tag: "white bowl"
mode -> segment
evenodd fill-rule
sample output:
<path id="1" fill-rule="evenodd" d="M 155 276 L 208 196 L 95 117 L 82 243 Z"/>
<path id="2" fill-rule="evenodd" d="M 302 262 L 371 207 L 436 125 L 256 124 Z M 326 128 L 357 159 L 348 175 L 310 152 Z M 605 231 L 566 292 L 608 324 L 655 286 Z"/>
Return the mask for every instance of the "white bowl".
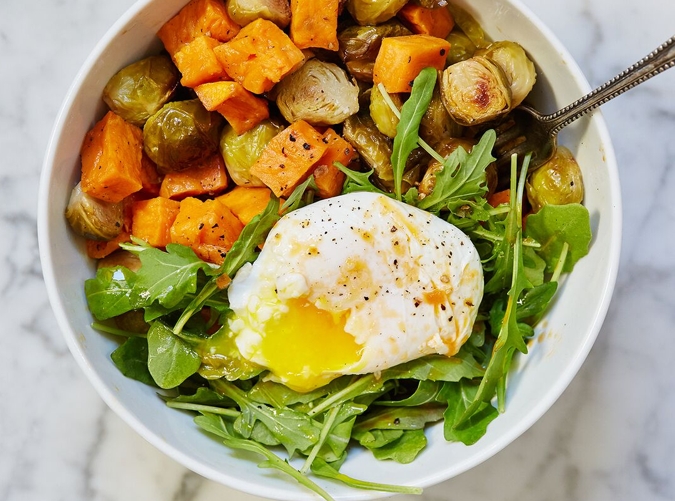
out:
<path id="1" fill-rule="evenodd" d="M 91 329 L 91 318 L 85 299 L 82 282 L 94 274 L 94 264 L 85 256 L 83 240 L 68 229 L 63 213 L 71 190 L 80 177 L 79 149 L 85 134 L 104 113 L 101 91 L 110 77 L 122 67 L 162 48 L 155 31 L 184 5 L 187 0 L 140 0 L 116 22 L 95 48 L 74 81 L 55 124 L 42 173 L 38 224 L 41 260 L 51 304 L 71 352 L 106 403 L 145 439 L 180 463 L 203 476 L 248 493 L 271 498 L 294 501 L 316 499 L 314 495 L 277 472 L 255 468 L 257 457 L 229 450 L 195 428 L 190 414 L 167 408 L 151 387 L 123 377 L 108 357 L 118 342 Z M 519 367 L 509 380 L 505 413 L 493 422 L 484 438 L 472 447 L 444 442 L 441 425 L 428 429 L 429 447 L 410 465 L 376 461 L 370 453 L 354 448 L 343 468 L 344 473 L 364 480 L 426 487 L 458 475 L 491 457 L 533 425 L 558 398 L 576 374 L 592 346 L 606 314 L 616 278 L 621 240 L 621 202 L 616 162 L 607 129 L 599 112 L 566 130 L 561 141 L 574 151 L 583 171 L 586 188 L 586 205 L 590 211 L 594 237 L 589 255 L 579 262 L 564 284 L 558 298 L 544 320 L 544 339 L 534 344 L 528 356 L 519 358 Z M 492 38 L 519 41 L 536 61 L 540 78 L 532 99 L 544 111 L 553 111 L 579 98 L 591 89 L 576 63 L 552 33 L 518 0 L 452 0 L 472 11 Z M 321 478 L 316 481 L 340 500 L 375 499 L 384 495 L 350 488 Z"/>

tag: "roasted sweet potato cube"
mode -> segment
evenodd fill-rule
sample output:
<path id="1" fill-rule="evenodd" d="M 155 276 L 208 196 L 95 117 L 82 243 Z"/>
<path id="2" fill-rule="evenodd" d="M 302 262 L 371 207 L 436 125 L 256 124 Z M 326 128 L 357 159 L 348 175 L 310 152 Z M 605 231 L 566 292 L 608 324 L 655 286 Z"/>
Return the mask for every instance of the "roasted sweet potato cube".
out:
<path id="1" fill-rule="evenodd" d="M 88 257 L 95 259 L 102 259 L 109 255 L 118 249 L 120 243 L 130 242 L 130 237 L 129 232 L 123 231 L 116 237 L 109 241 L 86 240 L 86 249 Z"/>
<path id="2" fill-rule="evenodd" d="M 290 195 L 295 188 L 312 174 L 314 167 L 327 149 L 327 142 L 323 142 L 323 136 L 306 122 L 301 120 L 292 124 L 273 138 L 268 144 L 257 161 L 250 169 L 250 173 L 261 180 L 279 197 Z"/>
<path id="3" fill-rule="evenodd" d="M 180 207 L 179 202 L 161 197 L 135 202 L 133 205 L 133 212 L 132 235 L 145 241 L 153 247 L 164 247 L 171 242 L 170 230 L 178 214 Z"/>
<path id="4" fill-rule="evenodd" d="M 322 48 L 333 51 L 338 50 L 339 46 L 337 35 L 339 0 L 323 0 L 319 2 L 309 2 L 305 0 L 291 0 L 291 9 L 292 13 L 290 31 L 292 41 L 299 49 L 314 48 Z"/>
<path id="5" fill-rule="evenodd" d="M 441 70 L 445 67 L 446 58 L 450 45 L 446 40 L 428 35 L 411 35 L 407 36 L 384 38 L 375 62 L 373 72 L 373 80 L 375 85 L 382 83 L 389 93 L 411 92 L 413 82 L 423 68 L 432 67 Z"/>
<path id="6" fill-rule="evenodd" d="M 452 30 L 454 26 L 454 20 L 450 12 L 446 6 L 435 8 L 426 8 L 411 2 L 406 5 L 398 12 L 398 16 L 403 22 L 407 26 L 416 34 L 423 34 L 445 39 Z"/>
<path id="7" fill-rule="evenodd" d="M 92 196 L 110 202 L 118 202 L 141 189 L 142 135 L 141 129 L 127 122 L 113 112 L 109 112 L 86 135 L 81 151 L 82 168 L 81 185 L 83 191 Z"/>
<path id="8" fill-rule="evenodd" d="M 345 178 L 345 174 L 334 166 L 334 162 L 339 162 L 346 166 L 355 158 L 356 154 L 352 146 L 332 129 L 328 129 L 324 135 L 324 141 L 327 141 L 328 146 L 324 154 L 318 162 L 313 174 L 319 193 L 322 198 L 329 198 L 341 194 Z"/>
<path id="9" fill-rule="evenodd" d="M 229 208 L 217 200 L 201 201 L 195 198 L 187 198 L 180 202 L 180 211 L 171 229 L 171 236 L 172 242 L 189 246 L 202 258 L 214 262 L 221 262 L 227 252 L 238 238 L 243 226 L 237 217 L 231 212 Z"/>
<path id="10" fill-rule="evenodd" d="M 222 42 L 228 41 L 238 33 L 240 28 L 229 16 L 222 0 L 192 0 L 175 16 L 164 25 L 157 34 L 162 41 L 167 51 L 172 56 L 180 50 L 182 46 L 201 36 L 207 36 Z"/>
<path id="11" fill-rule="evenodd" d="M 265 187 L 250 187 L 238 186 L 231 191 L 221 196 L 217 199 L 231 210 L 244 225 L 248 224 L 255 216 L 263 212 L 269 202 L 271 195 L 270 189 Z"/>
<path id="12" fill-rule="evenodd" d="M 202 36 L 185 45 L 175 54 L 174 59 L 176 65 L 182 75 L 181 82 L 183 86 L 192 88 L 208 82 L 212 82 L 220 80 L 229 80 L 228 75 L 216 56 L 213 49 L 222 44 L 218 41 L 209 37 Z"/>
<path id="13" fill-rule="evenodd" d="M 141 170 L 141 174 L 142 192 L 148 195 L 154 196 L 158 196 L 163 177 L 158 172 L 155 163 L 149 158 L 145 152 L 142 153 Z"/>
<path id="14" fill-rule="evenodd" d="M 218 152 L 191 168 L 182 171 L 169 173 L 165 176 L 162 182 L 160 192 L 160 196 L 171 199 L 182 199 L 188 197 L 203 195 L 214 195 L 221 192 L 227 188 L 228 181 L 225 164 L 222 155 Z"/>
<path id="15" fill-rule="evenodd" d="M 266 100 L 255 96 L 237 82 L 215 82 L 201 85 L 194 89 L 205 108 L 210 111 L 217 111 L 226 118 L 237 134 L 241 134 L 249 130 L 265 119 L 269 117 L 269 108 Z"/>
<path id="16" fill-rule="evenodd" d="M 246 89 L 256 94 L 261 94 L 268 91 L 285 76 L 298 67 L 304 60 L 304 56 L 301 50 L 297 48 L 286 34 L 276 24 L 264 19 L 258 19 L 243 28 L 235 38 L 224 44 L 214 49 L 221 63 L 230 77 L 241 84 Z"/>

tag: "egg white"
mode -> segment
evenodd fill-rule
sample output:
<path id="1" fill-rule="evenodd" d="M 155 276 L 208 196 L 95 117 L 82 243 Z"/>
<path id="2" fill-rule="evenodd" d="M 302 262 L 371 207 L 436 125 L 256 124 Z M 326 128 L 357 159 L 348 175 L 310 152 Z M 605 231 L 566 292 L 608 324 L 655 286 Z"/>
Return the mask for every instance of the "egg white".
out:
<path id="1" fill-rule="evenodd" d="M 273 365 L 272 355 L 263 355 L 267 324 L 286 315 L 293 300 L 301 298 L 321 310 L 343 316 L 345 332 L 351 335 L 359 346 L 359 359 L 338 368 L 324 369 L 321 360 L 307 360 L 306 374 L 271 373 L 275 379 L 302 390 L 309 390 L 343 374 L 373 373 L 430 354 L 454 355 L 470 336 L 483 293 L 483 273 L 478 253 L 470 239 L 456 227 L 431 214 L 379 194 L 361 192 L 345 195 L 317 202 L 283 217 L 270 233 L 257 260 L 241 269 L 230 286 L 228 296 L 234 314 L 230 322 L 237 347 L 243 357 L 264 367 Z M 306 341 L 322 343 L 322 332 L 315 332 Z"/>

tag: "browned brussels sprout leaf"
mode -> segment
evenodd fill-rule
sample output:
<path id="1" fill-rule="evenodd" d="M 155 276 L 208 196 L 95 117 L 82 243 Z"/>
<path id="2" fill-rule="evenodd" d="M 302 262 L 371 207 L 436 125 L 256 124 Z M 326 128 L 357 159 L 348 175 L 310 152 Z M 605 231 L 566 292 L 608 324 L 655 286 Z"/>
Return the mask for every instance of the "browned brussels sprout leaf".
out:
<path id="1" fill-rule="evenodd" d="M 183 170 L 188 168 L 196 162 L 205 159 L 217 151 L 222 116 L 217 113 L 208 112 L 197 99 L 192 100 L 169 103 L 147 121 L 144 127 L 144 148 L 149 157 L 155 162 L 160 173 L 165 173 Z"/>
<path id="2" fill-rule="evenodd" d="M 391 141 L 378 130 L 368 112 L 362 112 L 348 118 L 344 123 L 343 134 L 344 138 L 357 150 L 362 160 L 369 168 L 373 169 L 376 177 L 383 185 L 393 189 L 393 171 L 391 162 L 392 146 Z"/>
<path id="3" fill-rule="evenodd" d="M 160 55 L 149 57 L 134 63 L 117 72 L 108 82 L 103 91 L 103 99 L 112 111 L 129 122 L 140 127 L 166 103 L 172 98 L 180 77 L 178 70 L 167 56 Z"/>
<path id="4" fill-rule="evenodd" d="M 100 200 L 85 193 L 81 190 L 81 186 L 79 182 L 72 190 L 69 202 L 65 212 L 66 217 L 73 230 L 80 235 L 93 240 L 111 240 L 121 234 L 124 218 L 124 202 L 112 203 Z"/>
<path id="5" fill-rule="evenodd" d="M 536 71 L 533 62 L 530 60 L 525 51 L 519 44 L 508 41 L 503 41 L 490 44 L 486 49 L 479 50 L 476 54 L 486 57 L 498 65 L 504 71 L 512 93 L 512 108 L 515 108 L 523 102 L 532 89 L 536 81 Z"/>
<path id="6" fill-rule="evenodd" d="M 470 39 L 459 29 L 455 29 L 445 38 L 451 45 L 447 55 L 447 64 L 450 65 L 463 61 L 472 57 L 475 53 L 476 47 Z"/>

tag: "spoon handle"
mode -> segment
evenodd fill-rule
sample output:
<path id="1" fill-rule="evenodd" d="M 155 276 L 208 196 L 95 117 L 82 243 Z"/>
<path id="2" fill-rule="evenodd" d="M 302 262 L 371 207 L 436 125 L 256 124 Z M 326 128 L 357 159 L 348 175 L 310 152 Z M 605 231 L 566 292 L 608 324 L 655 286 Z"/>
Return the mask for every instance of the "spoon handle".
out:
<path id="1" fill-rule="evenodd" d="M 570 105 L 553 114 L 543 117 L 544 122 L 548 124 L 551 136 L 555 136 L 565 127 L 584 115 L 651 78 L 675 66 L 675 37 L 672 37 L 650 54 L 609 81 Z"/>

